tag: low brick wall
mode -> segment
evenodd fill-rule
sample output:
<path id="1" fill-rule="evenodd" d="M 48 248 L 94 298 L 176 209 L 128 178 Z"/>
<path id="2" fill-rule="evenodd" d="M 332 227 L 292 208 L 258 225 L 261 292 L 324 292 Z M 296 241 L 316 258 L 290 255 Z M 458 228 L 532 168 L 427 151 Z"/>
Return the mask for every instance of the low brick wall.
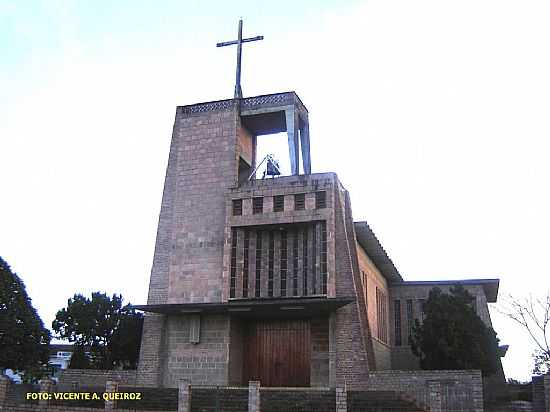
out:
<path id="1" fill-rule="evenodd" d="M 248 387 L 237 387 L 233 388 L 227 387 L 219 387 L 191 386 L 191 412 L 214 411 L 219 410 L 227 412 L 240 412 L 248 410 L 248 405 L 249 391 Z"/>
<path id="2" fill-rule="evenodd" d="M 336 389 L 324 388 L 260 388 L 260 410 L 263 412 L 298 411 L 332 412 L 336 412 Z"/>
<path id="3" fill-rule="evenodd" d="M 79 369 L 67 369 L 60 372 L 58 385 L 72 385 L 74 382 L 80 385 L 99 386 L 105 386 L 107 381 L 114 381 L 119 382 L 120 385 L 131 386 L 136 385 L 136 380 L 137 370 L 101 370 Z"/>
<path id="4" fill-rule="evenodd" d="M 532 405 L 532 412 L 550 412 L 550 375 L 546 375 L 544 376 L 539 376 L 533 377 L 532 382 L 532 391 L 533 396 Z"/>
<path id="5" fill-rule="evenodd" d="M 413 398 L 419 404 L 427 407 L 431 407 L 432 411 L 443 412 L 449 411 L 456 412 L 483 412 L 483 389 L 481 372 L 476 370 L 440 371 L 422 371 L 378 371 L 369 373 L 368 382 L 364 385 L 357 385 L 349 389 L 376 391 L 393 391 L 405 393 Z M 436 400 L 439 396 L 436 394 L 440 394 L 440 400 Z"/>

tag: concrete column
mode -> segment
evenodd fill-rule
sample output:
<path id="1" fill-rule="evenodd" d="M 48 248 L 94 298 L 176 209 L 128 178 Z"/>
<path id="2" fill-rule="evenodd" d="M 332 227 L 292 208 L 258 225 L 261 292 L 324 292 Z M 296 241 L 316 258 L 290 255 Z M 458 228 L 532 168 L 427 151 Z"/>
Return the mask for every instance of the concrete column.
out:
<path id="1" fill-rule="evenodd" d="M 39 384 L 40 392 L 43 393 L 52 393 L 55 382 L 49 378 L 45 378 L 41 380 L 40 379 Z M 48 399 L 41 398 L 38 403 L 40 407 L 47 407 L 49 403 Z"/>
<path id="2" fill-rule="evenodd" d="M 191 412 L 191 387 L 189 379 L 180 379 L 178 386 L 178 412 Z"/>
<path id="3" fill-rule="evenodd" d="M 297 111 L 294 109 L 286 109 L 285 112 L 286 126 L 288 138 L 289 158 L 290 156 L 291 174 L 294 175 L 299 175 L 299 152 L 298 148 L 299 144 L 299 117 Z"/>
<path id="4" fill-rule="evenodd" d="M 310 143 L 309 126 L 307 117 L 302 120 L 300 130 L 300 144 L 302 155 L 303 168 L 304 174 L 308 175 L 311 174 L 311 164 L 310 147 Z"/>
<path id="5" fill-rule="evenodd" d="M 442 412 L 442 391 L 441 382 L 435 381 L 428 381 L 428 405 L 430 412 Z"/>
<path id="6" fill-rule="evenodd" d="M 7 376 L 0 374 L 0 407 L 6 403 L 8 390 L 11 383 L 10 379 Z"/>
<path id="7" fill-rule="evenodd" d="M 336 390 L 336 412 L 347 412 L 347 389 L 344 385 L 344 387 L 337 387 Z"/>
<path id="8" fill-rule="evenodd" d="M 118 393 L 118 382 L 114 381 L 107 381 L 106 384 L 106 388 L 105 392 L 108 394 Z M 115 410 L 116 406 L 116 400 L 107 398 L 109 399 L 105 401 L 105 410 Z"/>
<path id="9" fill-rule="evenodd" d="M 260 412 L 260 381 L 249 381 L 249 385 L 248 408 L 248 412 Z"/>

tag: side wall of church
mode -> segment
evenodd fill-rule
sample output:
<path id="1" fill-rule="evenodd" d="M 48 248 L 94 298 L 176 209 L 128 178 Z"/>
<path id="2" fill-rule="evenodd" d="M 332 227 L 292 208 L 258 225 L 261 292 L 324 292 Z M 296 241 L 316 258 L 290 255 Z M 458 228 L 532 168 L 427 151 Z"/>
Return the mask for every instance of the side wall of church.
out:
<path id="1" fill-rule="evenodd" d="M 392 369 L 403 370 L 420 369 L 418 358 L 412 352 L 410 347 L 408 338 L 412 324 L 416 319 L 421 320 L 422 316 L 422 302 L 428 298 L 430 290 L 434 287 L 438 287 L 444 292 L 448 293 L 452 285 L 408 285 L 405 283 L 401 285 L 397 284 L 390 287 L 390 332 L 392 345 L 391 356 L 391 361 Z M 477 313 L 482 320 L 488 327 L 492 327 L 486 296 L 482 285 L 464 285 L 465 289 L 475 297 L 475 308 Z M 400 328 L 402 337 L 400 345 L 396 345 L 395 339 L 396 333 L 396 324 L 395 303 L 396 299 L 400 301 L 401 312 L 400 316 L 401 322 Z M 412 318 L 409 322 L 409 313 L 412 314 Z"/>
<path id="2" fill-rule="evenodd" d="M 337 296 L 352 296 L 356 301 L 337 310 L 330 323 L 335 326 L 331 330 L 331 357 L 331 365 L 335 365 L 335 376 L 331 378 L 331 386 L 367 382 L 369 368 L 374 362 L 374 358 L 364 296 L 360 293 L 361 283 L 356 245 L 356 238 L 349 196 L 346 190 L 338 183 L 335 187 L 335 258 L 336 266 L 335 287 Z"/>
<path id="3" fill-rule="evenodd" d="M 391 368 L 391 353 L 389 335 L 389 293 L 387 281 L 369 258 L 361 246 L 357 244 L 357 250 L 361 280 L 362 292 L 366 296 L 368 320 L 371 328 L 372 337 L 376 366 L 376 370 L 386 370 Z M 377 299 L 386 301 L 382 307 L 377 304 Z M 384 313 L 384 321 L 378 319 L 379 315 Z"/>

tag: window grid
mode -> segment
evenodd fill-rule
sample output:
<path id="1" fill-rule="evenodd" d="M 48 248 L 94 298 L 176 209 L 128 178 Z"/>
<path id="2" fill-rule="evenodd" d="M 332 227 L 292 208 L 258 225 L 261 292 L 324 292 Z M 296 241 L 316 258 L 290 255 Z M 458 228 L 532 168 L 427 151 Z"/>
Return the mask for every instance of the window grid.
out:
<path id="1" fill-rule="evenodd" d="M 384 343 L 387 343 L 387 308 L 386 297 L 384 293 L 378 288 L 376 288 L 377 317 L 377 335 L 378 339 Z"/>
<path id="2" fill-rule="evenodd" d="M 244 244 L 243 261 L 242 292 L 243 298 L 248 297 L 248 293 L 249 263 L 249 243 L 250 233 L 247 229 L 244 232 Z"/>
<path id="3" fill-rule="evenodd" d="M 413 300 L 408 298 L 407 303 L 407 342 L 409 346 L 411 344 L 413 329 L 414 322 L 413 315 Z"/>
<path id="4" fill-rule="evenodd" d="M 255 297 L 260 297 L 261 289 L 261 280 L 262 258 L 262 232 L 258 231 L 256 234 L 256 251 L 255 266 L 256 270 L 255 289 Z"/>
<path id="5" fill-rule="evenodd" d="M 305 208 L 305 194 L 301 193 L 303 194 L 295 194 L 294 197 L 294 209 L 297 210 L 304 210 Z"/>
<path id="6" fill-rule="evenodd" d="M 273 298 L 274 280 L 274 234 L 272 230 L 269 234 L 268 258 L 268 296 Z"/>
<path id="7" fill-rule="evenodd" d="M 319 209 L 326 208 L 326 191 L 319 191 L 315 193 L 315 201 L 316 209 Z"/>
<path id="8" fill-rule="evenodd" d="M 237 231 L 234 229 L 232 229 L 231 250 L 230 278 L 230 298 L 235 298 L 236 280 L 236 271 L 237 239 Z"/>
<path id="9" fill-rule="evenodd" d="M 297 296 L 298 294 L 298 252 L 299 246 L 298 231 L 294 231 L 293 234 L 293 256 L 292 254 L 293 262 L 293 296 Z"/>
<path id="10" fill-rule="evenodd" d="M 284 195 L 275 195 L 277 196 L 273 196 L 273 211 L 276 212 L 280 212 L 284 211 Z"/>
<path id="11" fill-rule="evenodd" d="M 232 212 L 233 216 L 238 216 L 242 215 L 242 199 L 236 199 L 232 201 Z"/>
<path id="12" fill-rule="evenodd" d="M 323 222 L 321 225 L 321 252 L 320 256 L 321 272 L 321 283 L 322 281 L 321 290 L 322 295 L 327 293 L 327 236 L 326 223 Z"/>
<path id="13" fill-rule="evenodd" d="M 395 339 L 395 346 L 401 346 L 402 344 L 401 322 L 401 301 L 399 300 L 395 300 L 394 303 L 394 313 Z"/>
<path id="14" fill-rule="evenodd" d="M 263 197 L 254 197 L 253 200 L 253 214 L 259 214 L 263 213 Z"/>
<path id="15" fill-rule="evenodd" d="M 287 260 L 287 232 L 282 230 L 281 235 L 281 239 L 280 262 L 280 282 L 281 296 L 286 296 L 287 292 L 287 269 L 288 265 Z"/>

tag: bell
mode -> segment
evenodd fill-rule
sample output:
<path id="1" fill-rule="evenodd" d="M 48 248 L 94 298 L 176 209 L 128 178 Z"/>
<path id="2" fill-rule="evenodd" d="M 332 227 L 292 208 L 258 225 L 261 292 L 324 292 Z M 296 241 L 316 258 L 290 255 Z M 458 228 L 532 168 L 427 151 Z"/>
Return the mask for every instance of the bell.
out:
<path id="1" fill-rule="evenodd" d="M 267 160 L 267 175 L 270 176 L 276 176 L 281 175 L 281 174 L 278 161 L 274 160 L 273 158 L 269 157 Z"/>

